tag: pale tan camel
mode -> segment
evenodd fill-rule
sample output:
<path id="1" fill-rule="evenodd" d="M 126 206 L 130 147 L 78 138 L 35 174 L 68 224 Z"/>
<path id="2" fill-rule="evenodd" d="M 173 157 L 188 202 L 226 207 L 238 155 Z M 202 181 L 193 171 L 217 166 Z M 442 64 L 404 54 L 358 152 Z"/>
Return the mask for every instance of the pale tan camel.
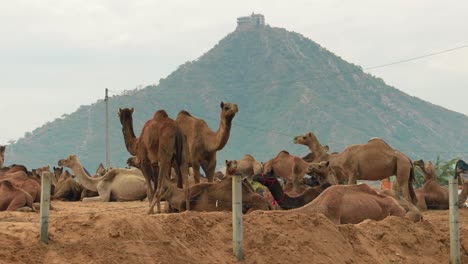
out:
<path id="1" fill-rule="evenodd" d="M 133 169 L 124 169 L 116 168 L 109 171 L 102 177 L 96 178 L 89 177 L 85 172 L 76 155 L 72 155 L 67 158 L 59 160 L 58 165 L 70 168 L 84 188 L 89 190 L 98 192 L 100 196 L 94 197 L 87 197 L 83 199 L 83 202 L 91 202 L 98 201 L 102 202 L 117 201 L 128 201 L 143 200 L 146 196 L 146 186 L 144 177 L 140 170 L 135 168 Z"/>
<path id="2" fill-rule="evenodd" d="M 20 188 L 15 187 L 9 180 L 0 180 L 0 211 L 22 211 L 27 212 L 34 211 L 33 203 L 33 199 L 29 193 Z"/>
<path id="3" fill-rule="evenodd" d="M 376 138 L 371 139 L 368 143 L 352 145 L 345 148 L 342 152 L 335 154 L 329 154 L 324 151 L 322 146 L 313 133 L 310 132 L 303 135 L 294 137 L 294 143 L 308 146 L 311 151 L 316 154 L 315 162 L 324 161 L 330 161 L 330 165 L 333 169 L 339 181 L 347 179 L 349 184 L 356 184 L 357 180 L 380 180 L 396 175 L 396 181 L 393 187 L 398 194 L 403 196 L 414 204 L 417 202 L 413 187 L 414 175 L 412 161 L 404 154 L 392 148 L 383 140 Z"/>
<path id="4" fill-rule="evenodd" d="M 193 117 L 186 111 L 181 111 L 177 116 L 176 121 L 179 126 L 186 137 L 189 146 L 190 160 L 190 164 L 194 171 L 195 182 L 200 183 L 200 166 L 202 167 L 209 182 L 213 182 L 216 165 L 216 153 L 224 147 L 227 143 L 230 135 L 232 120 L 238 111 L 238 106 L 233 103 L 227 103 L 221 102 L 220 124 L 217 131 L 212 131 L 204 120 Z"/>
<path id="5" fill-rule="evenodd" d="M 150 207 L 148 213 L 152 214 L 154 211 L 154 206 L 157 205 L 157 212 L 160 213 L 160 203 L 161 191 L 158 187 L 164 177 L 169 178 L 171 171 L 171 167 L 174 167 L 179 177 L 178 186 L 183 185 L 186 196 L 186 207 L 190 210 L 190 190 L 188 182 L 189 171 L 188 170 L 189 152 L 186 139 L 175 121 L 169 117 L 164 110 L 157 111 L 152 118 L 146 122 L 142 130 L 139 138 L 136 138 L 133 129 L 133 122 L 132 115 L 134 110 L 126 108 L 124 109 L 119 109 L 119 116 L 121 123 L 126 146 L 129 153 L 136 156 L 140 164 L 136 166 L 141 169 L 145 178 L 148 187 L 147 192 L 150 203 Z M 153 182 L 154 188 L 151 187 Z"/>
<path id="6" fill-rule="evenodd" d="M 316 198 L 311 202 L 300 208 L 291 210 L 303 213 L 322 213 L 336 224 L 356 224 L 368 219 L 379 221 L 389 216 L 405 217 L 406 213 L 405 209 L 399 205 L 399 204 L 394 198 L 377 192 L 364 183 L 359 185 L 334 185 L 329 187 L 325 190 Z"/>
<path id="7" fill-rule="evenodd" d="M 5 146 L 0 145 L 0 168 L 3 168 L 4 162 Z"/>
<path id="8" fill-rule="evenodd" d="M 309 188 L 303 182 L 305 174 L 310 172 L 308 167 L 313 163 L 308 163 L 301 158 L 296 156 L 290 155 L 288 151 L 281 151 L 272 159 L 263 164 L 263 173 L 268 175 L 273 169 L 276 175 L 292 183 L 291 190 L 287 190 L 286 192 L 298 194 L 302 193 L 305 189 Z"/>
<path id="9" fill-rule="evenodd" d="M 433 164 L 429 161 L 426 165 L 423 160 L 417 160 L 419 161 L 414 161 L 414 165 L 420 168 L 423 173 L 425 183 L 421 188 L 414 190 L 417 198 L 417 207 L 421 210 L 434 209 L 441 210 L 445 210 L 449 209 L 449 192 L 448 188 L 440 185 L 437 181 Z"/>
<path id="10" fill-rule="evenodd" d="M 196 211 L 204 211 L 208 212 L 215 211 L 232 211 L 232 180 L 231 176 L 225 176 L 220 182 L 206 183 L 202 183 L 196 184 L 191 187 L 191 210 Z M 246 180 L 242 180 L 242 199 L 243 213 L 247 213 L 256 210 L 269 210 L 270 208 L 267 200 L 253 191 L 252 187 Z M 163 182 L 163 196 L 169 204 L 172 209 L 179 212 L 185 211 L 184 194 L 182 190 L 178 188 L 171 182 L 167 178 Z"/>

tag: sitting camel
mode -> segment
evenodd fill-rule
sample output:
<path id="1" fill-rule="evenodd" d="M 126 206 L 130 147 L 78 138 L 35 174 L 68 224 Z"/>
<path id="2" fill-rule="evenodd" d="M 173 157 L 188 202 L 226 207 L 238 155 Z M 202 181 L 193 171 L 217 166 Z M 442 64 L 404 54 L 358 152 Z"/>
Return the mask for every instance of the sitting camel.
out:
<path id="1" fill-rule="evenodd" d="M 0 169 L 3 168 L 4 160 L 5 146 L 1 145 L 0 146 Z"/>
<path id="2" fill-rule="evenodd" d="M 278 153 L 277 156 L 263 164 L 263 173 L 267 174 L 273 170 L 274 170 L 276 175 L 292 183 L 292 187 L 291 191 L 298 194 L 303 192 L 307 188 L 304 184 L 304 175 L 311 172 L 308 167 L 313 164 L 305 161 L 301 158 L 296 156 L 291 155 L 286 151 L 283 150 Z M 326 181 L 333 184 L 336 180 L 332 179 Z"/>
<path id="3" fill-rule="evenodd" d="M 232 178 L 229 176 L 225 176 L 220 182 L 208 183 L 201 183 L 193 185 L 190 189 L 191 196 L 190 201 L 191 202 L 190 207 L 192 211 L 204 211 L 208 212 L 217 211 L 232 211 Z M 243 213 L 247 213 L 256 210 L 269 210 L 270 208 L 266 199 L 254 192 L 252 187 L 246 180 L 242 180 L 242 197 Z M 163 196 L 169 204 L 170 208 L 176 211 L 181 212 L 186 210 L 185 203 L 184 192 L 173 183 L 167 179 L 165 179 L 162 184 Z"/>
<path id="4" fill-rule="evenodd" d="M 231 176 L 236 173 L 241 175 L 241 177 L 246 178 L 252 186 L 257 193 L 263 193 L 264 190 L 264 186 L 256 182 L 252 181 L 252 176 L 262 173 L 262 164 L 257 161 L 249 154 L 246 154 L 242 159 L 238 160 L 225 160 L 226 170 L 226 174 Z"/>
<path id="5" fill-rule="evenodd" d="M 73 177 L 67 170 L 63 171 L 62 167 L 54 168 L 54 176 L 56 172 L 61 172 L 57 179 L 52 181 L 54 185 L 54 191 L 52 199 L 57 199 L 69 201 L 77 201 L 81 200 L 81 195 L 85 189 L 80 183 L 73 179 Z"/>
<path id="6" fill-rule="evenodd" d="M 283 189 L 278 181 L 278 177 L 275 175 L 273 169 L 267 173 L 258 174 L 253 176 L 253 181 L 260 183 L 268 188 L 275 201 L 281 208 L 286 210 L 301 207 L 310 202 L 320 195 L 323 191 L 331 185 L 327 183 L 307 189 L 301 194 L 297 196 L 290 196 L 283 191 Z"/>
<path id="7" fill-rule="evenodd" d="M 40 185 L 37 181 L 37 180 L 30 176 L 26 173 L 23 171 L 16 171 L 16 172 L 4 174 L 0 176 L 0 180 L 7 180 L 16 187 L 22 189 L 31 195 L 32 198 L 34 203 L 40 203 L 41 189 Z"/>
<path id="8" fill-rule="evenodd" d="M 87 197 L 83 199 L 83 202 L 88 202 L 99 201 L 103 202 L 116 201 L 128 201 L 143 200 L 146 196 L 146 186 L 145 179 L 139 169 L 124 169 L 116 168 L 109 171 L 102 177 L 94 178 L 87 176 L 76 155 L 72 155 L 67 158 L 59 160 L 58 165 L 67 167 L 71 169 L 84 188 L 89 190 L 98 192 L 100 196 L 94 197 Z"/>
<path id="9" fill-rule="evenodd" d="M 194 172 L 195 183 L 200 183 L 200 165 L 204 171 L 209 182 L 213 182 L 216 165 L 216 152 L 224 148 L 227 143 L 230 135 L 232 121 L 236 114 L 239 110 L 237 104 L 221 102 L 220 106 L 221 108 L 219 127 L 217 131 L 212 131 L 204 120 L 193 117 L 188 111 L 181 111 L 177 116 L 176 121 L 183 133 L 187 138 L 190 156 L 189 160 Z"/>
<path id="10" fill-rule="evenodd" d="M 346 147 L 342 152 L 335 154 L 329 154 L 324 151 L 323 147 L 313 133 L 311 132 L 302 135 L 294 137 L 294 143 L 308 146 L 311 152 L 316 155 L 315 162 L 326 161 L 330 161 L 330 165 L 334 170 L 339 181 L 347 180 L 349 184 L 356 184 L 358 180 L 380 180 L 396 175 L 396 181 L 393 187 L 398 194 L 403 196 L 414 204 L 417 202 L 413 187 L 414 175 L 412 161 L 404 154 L 394 149 L 384 141 L 378 138 L 372 138 L 365 144 L 357 144 Z"/>
<path id="11" fill-rule="evenodd" d="M 0 211 L 22 211 L 27 212 L 34 211 L 33 203 L 33 199 L 29 193 L 20 188 L 15 187 L 9 180 L 0 180 Z"/>
<path id="12" fill-rule="evenodd" d="M 406 217 L 406 211 L 394 198 L 377 192 L 364 183 L 359 185 L 335 185 L 331 186 L 325 190 L 316 198 L 311 202 L 304 206 L 293 210 L 302 213 L 322 213 L 336 224 L 356 224 L 368 219 L 379 221 L 389 216 L 393 216 Z"/>
<path id="13" fill-rule="evenodd" d="M 433 164 L 429 161 L 426 165 L 423 160 L 417 160 L 419 161 L 414 161 L 414 165 L 418 167 L 422 170 L 424 178 L 424 184 L 421 188 L 414 190 L 417 198 L 417 207 L 421 210 L 434 209 L 441 210 L 445 210 L 449 209 L 449 192 L 448 188 L 440 185 L 437 181 Z"/>

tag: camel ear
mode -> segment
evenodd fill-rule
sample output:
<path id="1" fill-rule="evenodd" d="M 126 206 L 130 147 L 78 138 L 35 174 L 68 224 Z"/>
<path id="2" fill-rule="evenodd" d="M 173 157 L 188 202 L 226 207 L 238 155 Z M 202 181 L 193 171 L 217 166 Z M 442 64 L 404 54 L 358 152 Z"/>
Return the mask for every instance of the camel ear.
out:
<path id="1" fill-rule="evenodd" d="M 306 135 L 310 137 L 312 136 L 312 133 L 310 132 Z"/>
<path id="2" fill-rule="evenodd" d="M 220 106 L 222 109 L 224 106 L 224 102 L 221 101 Z"/>
<path id="3" fill-rule="evenodd" d="M 325 163 L 325 167 L 326 165 L 328 168 L 329 164 L 329 161 L 326 161 Z"/>
<path id="4" fill-rule="evenodd" d="M 330 146 L 326 145 L 322 148 L 324 148 L 327 153 L 329 151 L 329 147 Z"/>
<path id="5" fill-rule="evenodd" d="M 228 160 L 225 160 L 225 164 L 228 165 Z"/>
<path id="6" fill-rule="evenodd" d="M 134 108 L 132 106 L 131 110 L 132 114 L 134 112 Z"/>

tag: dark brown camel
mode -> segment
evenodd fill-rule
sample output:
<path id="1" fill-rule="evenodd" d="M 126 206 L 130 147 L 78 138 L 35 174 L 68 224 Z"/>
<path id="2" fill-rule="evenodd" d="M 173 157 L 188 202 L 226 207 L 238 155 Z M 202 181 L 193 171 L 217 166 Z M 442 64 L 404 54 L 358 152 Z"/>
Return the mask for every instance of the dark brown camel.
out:
<path id="1" fill-rule="evenodd" d="M 174 120 L 170 118 L 164 110 L 157 111 L 152 118 L 146 122 L 142 130 L 139 138 L 136 138 L 133 129 L 133 122 L 132 115 L 134 110 L 126 108 L 124 109 L 119 109 L 119 116 L 121 123 L 126 146 L 129 153 L 137 157 L 140 164 L 137 167 L 141 169 L 146 180 L 147 186 L 148 199 L 150 202 L 150 207 L 148 213 L 154 213 L 153 209 L 156 204 L 157 212 L 160 213 L 160 209 L 161 189 L 158 187 L 164 178 L 170 176 L 171 170 L 173 166 L 179 177 L 179 185 L 183 182 L 186 200 L 186 208 L 190 210 L 190 191 L 188 181 L 189 170 L 188 170 L 189 150 L 187 146 L 186 139 Z"/>
<path id="2" fill-rule="evenodd" d="M 283 209 L 287 210 L 296 208 L 301 207 L 315 199 L 322 192 L 331 185 L 327 183 L 307 189 L 301 194 L 297 196 L 290 196 L 283 191 L 283 189 L 278 181 L 278 177 L 275 175 L 273 170 L 272 170 L 265 174 L 260 174 L 254 175 L 252 179 L 257 182 L 261 183 L 269 189 L 271 194 L 278 205 Z"/>
<path id="3" fill-rule="evenodd" d="M 186 135 L 189 148 L 190 158 L 190 163 L 193 169 L 196 184 L 200 182 L 200 165 L 204 171 L 209 182 L 213 182 L 216 165 L 216 152 L 224 148 L 227 143 L 230 135 L 232 121 L 238 111 L 238 105 L 231 103 L 227 103 L 221 102 L 220 124 L 217 131 L 212 131 L 204 120 L 193 117 L 189 112 L 185 111 L 179 112 L 176 121 L 183 133 Z"/>

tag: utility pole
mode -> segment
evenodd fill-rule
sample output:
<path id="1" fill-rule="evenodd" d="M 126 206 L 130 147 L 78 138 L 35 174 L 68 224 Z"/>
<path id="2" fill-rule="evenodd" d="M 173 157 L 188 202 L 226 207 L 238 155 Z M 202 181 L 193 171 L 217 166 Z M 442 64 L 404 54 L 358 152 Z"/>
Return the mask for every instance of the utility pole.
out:
<path id="1" fill-rule="evenodd" d="M 105 133 L 106 133 L 105 137 L 106 145 L 106 168 L 109 169 L 110 167 L 110 156 L 109 158 L 110 153 L 109 136 L 109 121 L 108 102 L 108 88 L 106 88 L 105 91 L 105 96 L 106 114 L 106 129 Z"/>

